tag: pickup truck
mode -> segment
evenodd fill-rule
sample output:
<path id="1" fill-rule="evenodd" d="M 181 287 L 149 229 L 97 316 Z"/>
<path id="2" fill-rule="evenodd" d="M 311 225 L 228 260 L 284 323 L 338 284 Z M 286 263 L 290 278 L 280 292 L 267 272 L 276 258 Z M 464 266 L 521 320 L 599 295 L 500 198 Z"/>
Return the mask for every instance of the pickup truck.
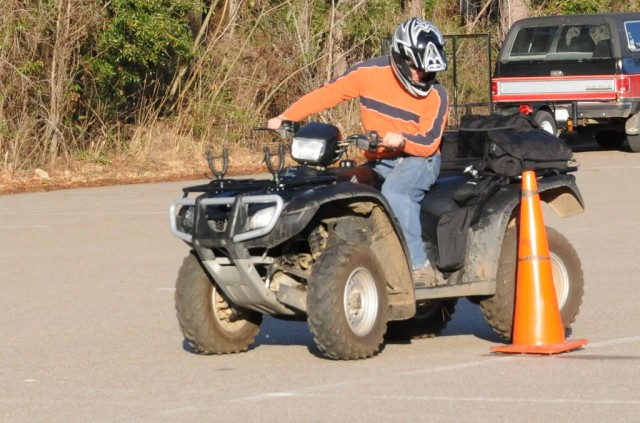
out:
<path id="1" fill-rule="evenodd" d="M 493 110 L 498 114 L 520 113 L 531 116 L 547 131 L 557 135 L 564 131 L 575 131 L 588 136 L 593 136 L 602 148 L 619 148 L 626 139 L 632 152 L 640 152 L 640 13 L 603 13 L 599 14 L 580 14 L 529 18 L 518 21 L 510 29 L 501 48 L 491 82 Z"/>

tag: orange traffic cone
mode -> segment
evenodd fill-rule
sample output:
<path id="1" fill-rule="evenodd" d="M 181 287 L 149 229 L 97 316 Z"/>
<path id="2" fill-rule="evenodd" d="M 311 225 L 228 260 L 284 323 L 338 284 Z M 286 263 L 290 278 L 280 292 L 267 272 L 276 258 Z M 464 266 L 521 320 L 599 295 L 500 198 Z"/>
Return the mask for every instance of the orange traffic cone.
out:
<path id="1" fill-rule="evenodd" d="M 588 342 L 584 339 L 566 342 L 555 290 L 549 249 L 535 174 L 533 171 L 525 171 L 522 176 L 522 191 L 516 291 L 513 331 L 513 344 L 493 347 L 490 351 L 505 353 L 555 354 L 579 348 Z"/>

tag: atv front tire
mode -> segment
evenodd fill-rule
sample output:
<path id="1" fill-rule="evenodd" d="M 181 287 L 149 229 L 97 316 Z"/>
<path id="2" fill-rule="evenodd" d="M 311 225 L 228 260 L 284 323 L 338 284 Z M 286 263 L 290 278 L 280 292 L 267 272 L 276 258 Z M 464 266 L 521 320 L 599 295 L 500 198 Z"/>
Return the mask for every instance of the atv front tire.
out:
<path id="1" fill-rule="evenodd" d="M 262 321 L 262 314 L 252 311 L 234 307 L 215 283 L 206 273 L 197 257 L 193 253 L 185 258 L 182 266 L 179 271 L 176 284 L 175 301 L 178 321 L 182 332 L 186 340 L 199 354 L 225 354 L 246 351 L 257 335 Z"/>
<path id="2" fill-rule="evenodd" d="M 568 240 L 561 234 L 552 228 L 546 227 L 552 266 L 553 277 L 556 290 L 556 296 L 563 326 L 567 332 L 579 312 L 584 292 L 584 279 L 579 256 Z M 496 333 L 507 341 L 511 341 L 512 334 L 516 286 L 517 254 L 518 233 L 516 227 L 507 228 L 502 245 L 497 274 L 496 290 L 495 295 L 480 301 L 480 307 L 485 318 Z"/>
<path id="3" fill-rule="evenodd" d="M 388 319 L 388 302 L 385 289 L 387 284 L 381 266 L 371 249 L 365 245 L 350 243 L 341 243 L 325 250 L 314 265 L 307 292 L 307 311 L 309 328 L 320 351 L 329 358 L 345 360 L 361 359 L 370 357 L 378 352 L 382 343 Z"/>

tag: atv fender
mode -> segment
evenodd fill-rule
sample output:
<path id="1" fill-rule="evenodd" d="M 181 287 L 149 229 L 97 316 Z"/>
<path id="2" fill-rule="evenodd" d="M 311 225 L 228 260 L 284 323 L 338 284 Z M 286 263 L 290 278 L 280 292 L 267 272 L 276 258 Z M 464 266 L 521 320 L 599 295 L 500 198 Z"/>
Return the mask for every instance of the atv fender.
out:
<path id="1" fill-rule="evenodd" d="M 345 241 L 355 241 L 367 244 L 382 266 L 386 282 L 389 305 L 389 320 L 405 319 L 415 315 L 416 310 L 408 248 L 405 239 L 397 221 L 391 214 L 389 204 L 379 191 L 367 185 L 345 182 L 313 190 L 307 195 L 298 197 L 285 209 L 289 222 L 282 220 L 283 228 L 300 232 L 313 220 L 332 223 L 337 237 Z M 309 206 L 310 202 L 314 204 L 315 213 L 296 213 L 295 210 L 303 210 L 303 205 Z"/>
<path id="2" fill-rule="evenodd" d="M 488 282 L 489 292 L 483 292 L 482 295 L 492 295 L 495 291 L 496 276 L 501 245 L 507 226 L 515 223 L 517 208 L 520 202 L 521 185 L 517 184 L 503 185 L 485 204 L 478 221 L 471 228 L 469 239 L 463 279 L 462 283 Z M 554 176 L 538 179 L 538 191 L 541 201 L 548 203 L 555 212 L 561 217 L 569 217 L 584 211 L 584 202 L 577 186 L 573 175 L 563 174 Z"/>

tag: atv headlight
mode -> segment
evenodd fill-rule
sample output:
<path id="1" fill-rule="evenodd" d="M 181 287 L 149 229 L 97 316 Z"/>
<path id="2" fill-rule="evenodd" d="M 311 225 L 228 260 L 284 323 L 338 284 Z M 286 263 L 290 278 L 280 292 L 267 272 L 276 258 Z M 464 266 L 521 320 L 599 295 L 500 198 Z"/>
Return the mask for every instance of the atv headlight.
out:
<path id="1" fill-rule="evenodd" d="M 275 206 L 271 206 L 259 210 L 250 218 L 249 223 L 249 229 L 252 230 L 265 227 L 274 219 L 275 212 L 276 214 L 279 209 Z"/>
<path id="2" fill-rule="evenodd" d="M 339 143 L 341 136 L 338 128 L 332 125 L 318 122 L 311 122 L 301 128 L 294 136 L 292 140 L 291 151 L 291 155 L 293 159 L 300 163 L 312 165 L 326 166 L 336 161 L 342 153 L 339 149 Z"/>
<path id="3" fill-rule="evenodd" d="M 191 233 L 193 229 L 194 224 L 195 206 L 183 206 L 180 210 L 178 216 L 178 220 L 177 225 L 178 229 L 188 233 Z"/>
<path id="4" fill-rule="evenodd" d="M 299 162 L 317 163 L 321 157 L 324 151 L 325 144 L 324 140 L 316 139 L 309 139 L 294 137 L 292 144 L 292 157 Z"/>
<path id="5" fill-rule="evenodd" d="M 193 236 L 192 235 L 194 223 L 195 209 L 194 205 L 195 203 L 194 199 L 186 198 L 182 198 L 173 201 L 170 206 L 169 211 L 170 224 L 171 232 L 177 237 L 191 244 Z"/>

